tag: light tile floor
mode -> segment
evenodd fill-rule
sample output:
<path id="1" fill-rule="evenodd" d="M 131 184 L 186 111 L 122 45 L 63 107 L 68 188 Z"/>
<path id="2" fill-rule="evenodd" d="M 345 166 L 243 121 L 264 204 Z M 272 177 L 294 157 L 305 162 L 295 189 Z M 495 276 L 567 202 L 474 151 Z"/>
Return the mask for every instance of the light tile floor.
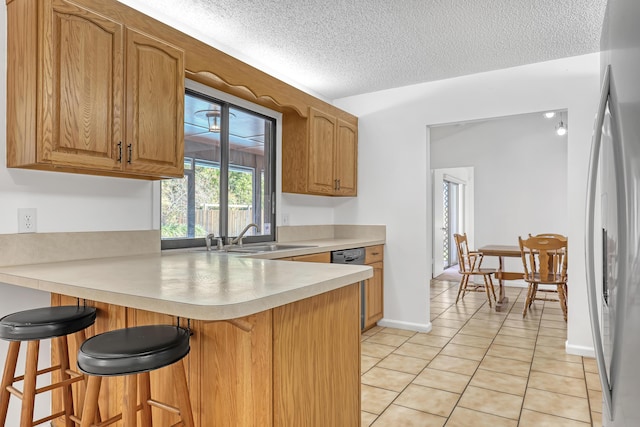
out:
<path id="1" fill-rule="evenodd" d="M 525 294 L 524 288 L 506 287 L 506 293 L 510 301 L 508 309 L 501 313 L 489 308 L 484 293 L 470 293 L 456 305 L 457 282 L 431 281 L 431 313 L 433 330 L 428 334 L 389 328 L 375 327 L 363 333 L 361 346 L 362 426 L 382 427 L 443 426 L 449 427 L 601 426 L 602 399 L 595 360 L 565 353 L 566 327 L 558 301 L 536 301 L 524 320 L 522 316 Z"/>

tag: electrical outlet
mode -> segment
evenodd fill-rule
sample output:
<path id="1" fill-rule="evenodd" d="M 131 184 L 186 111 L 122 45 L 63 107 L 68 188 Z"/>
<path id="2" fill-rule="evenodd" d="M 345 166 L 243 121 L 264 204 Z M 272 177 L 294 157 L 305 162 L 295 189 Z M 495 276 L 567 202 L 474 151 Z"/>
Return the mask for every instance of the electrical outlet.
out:
<path id="1" fill-rule="evenodd" d="M 37 208 L 18 208 L 18 233 L 35 233 L 37 230 Z"/>
<path id="2" fill-rule="evenodd" d="M 282 216 L 282 225 L 284 226 L 288 226 L 290 222 L 290 218 L 288 213 L 283 213 Z"/>

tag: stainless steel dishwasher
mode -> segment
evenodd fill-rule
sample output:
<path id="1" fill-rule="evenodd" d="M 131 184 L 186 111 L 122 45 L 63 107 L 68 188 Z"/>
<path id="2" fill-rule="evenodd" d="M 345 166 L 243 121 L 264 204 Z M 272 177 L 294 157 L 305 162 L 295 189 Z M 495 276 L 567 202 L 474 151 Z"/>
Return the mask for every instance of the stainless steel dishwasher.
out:
<path id="1" fill-rule="evenodd" d="M 365 265 L 365 248 L 355 248 L 351 249 L 331 251 L 331 263 L 346 264 L 361 265 Z M 364 315 L 365 293 L 365 281 L 360 281 L 360 289 L 361 307 L 360 312 L 361 326 L 361 330 L 364 329 Z"/>

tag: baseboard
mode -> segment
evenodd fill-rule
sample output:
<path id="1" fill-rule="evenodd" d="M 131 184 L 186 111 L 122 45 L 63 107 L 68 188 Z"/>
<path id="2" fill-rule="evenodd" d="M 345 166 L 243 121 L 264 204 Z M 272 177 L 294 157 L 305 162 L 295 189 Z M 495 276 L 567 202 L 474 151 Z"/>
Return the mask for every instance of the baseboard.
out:
<path id="1" fill-rule="evenodd" d="M 593 347 L 590 347 L 574 345 L 569 344 L 567 340 L 565 343 L 565 350 L 567 354 L 576 355 L 586 357 L 595 358 L 595 352 Z"/>
<path id="2" fill-rule="evenodd" d="M 376 323 L 378 326 L 385 327 L 422 332 L 428 333 L 432 330 L 432 326 L 431 322 L 424 324 L 413 323 L 394 320 L 388 319 L 382 319 Z"/>

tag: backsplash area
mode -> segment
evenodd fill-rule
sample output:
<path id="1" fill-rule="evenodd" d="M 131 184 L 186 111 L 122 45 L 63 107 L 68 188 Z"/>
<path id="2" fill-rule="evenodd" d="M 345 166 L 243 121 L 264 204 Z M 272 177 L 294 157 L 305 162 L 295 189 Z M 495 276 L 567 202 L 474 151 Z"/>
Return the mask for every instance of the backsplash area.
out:
<path id="1" fill-rule="evenodd" d="M 138 230 L 136 231 L 74 232 L 7 234 L 0 234 L 0 267 L 8 266 L 54 262 L 118 256 L 129 256 L 160 252 L 160 230 Z M 385 240 L 386 229 L 385 225 L 312 225 L 308 226 L 282 226 L 277 228 L 277 240 L 282 243 L 307 240 L 330 239 L 366 238 L 372 240 Z"/>
<path id="2" fill-rule="evenodd" d="M 65 261 L 118 256 L 128 256 L 160 252 L 160 230 L 141 230 L 135 231 L 79 232 L 8 234 L 0 234 L 0 266 L 8 266 Z"/>
<path id="3" fill-rule="evenodd" d="M 386 225 L 309 225 L 307 226 L 281 226 L 277 228 L 277 241 L 281 243 L 310 240 L 327 239 L 366 238 L 373 240 L 385 240 L 386 236 Z"/>

